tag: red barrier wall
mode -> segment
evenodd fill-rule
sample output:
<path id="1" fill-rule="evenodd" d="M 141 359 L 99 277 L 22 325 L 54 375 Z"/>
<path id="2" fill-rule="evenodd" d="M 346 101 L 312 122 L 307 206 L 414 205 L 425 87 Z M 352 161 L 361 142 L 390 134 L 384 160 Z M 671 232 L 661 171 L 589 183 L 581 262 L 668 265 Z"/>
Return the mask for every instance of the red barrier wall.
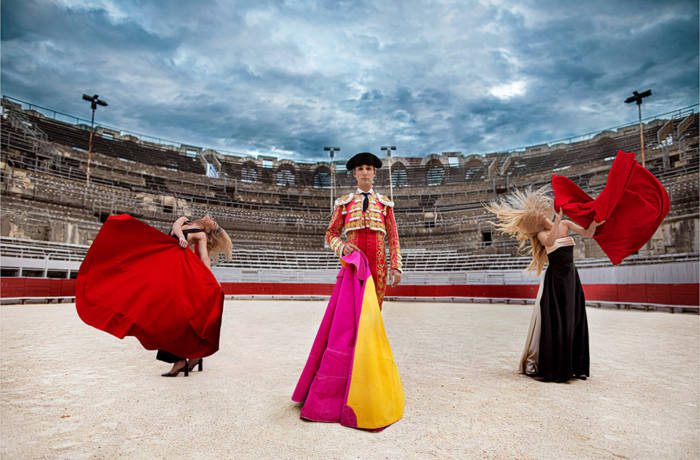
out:
<path id="1" fill-rule="evenodd" d="M 630 302 L 696 306 L 700 304 L 700 286 L 696 283 L 688 284 L 592 284 L 584 285 L 584 291 L 587 299 L 593 301 Z M 538 285 L 404 285 L 387 289 L 386 296 L 427 297 L 472 297 L 495 298 L 535 298 Z M 0 297 L 42 297 L 75 296 L 75 279 L 57 279 L 2 277 L 0 281 Z M 328 284 L 258 283 L 223 283 L 222 287 L 227 295 L 330 295 L 334 285 Z"/>
<path id="2" fill-rule="evenodd" d="M 50 297 L 71 296 L 75 296 L 75 279 L 32 278 L 2 277 L 0 280 L 0 297 Z"/>
<path id="3" fill-rule="evenodd" d="M 700 305 L 700 284 L 591 284 L 583 286 L 587 300 L 664 304 L 673 305 Z M 538 285 L 402 285 L 387 288 L 386 296 L 425 297 L 472 297 L 495 298 L 536 298 Z M 292 294 L 303 295 L 330 295 L 334 285 L 314 284 L 256 283 L 223 283 L 224 292 L 229 295 L 288 295 Z"/>
<path id="4" fill-rule="evenodd" d="M 221 284 L 226 295 L 326 295 L 331 296 L 334 286 L 331 284 L 322 284 L 312 283 L 306 284 L 284 283 L 234 283 L 226 282 Z"/>
<path id="5" fill-rule="evenodd" d="M 587 299 L 592 300 L 626 302 L 666 304 L 671 305 L 687 305 L 696 306 L 700 305 L 699 284 L 592 284 L 583 286 L 585 295 Z"/>

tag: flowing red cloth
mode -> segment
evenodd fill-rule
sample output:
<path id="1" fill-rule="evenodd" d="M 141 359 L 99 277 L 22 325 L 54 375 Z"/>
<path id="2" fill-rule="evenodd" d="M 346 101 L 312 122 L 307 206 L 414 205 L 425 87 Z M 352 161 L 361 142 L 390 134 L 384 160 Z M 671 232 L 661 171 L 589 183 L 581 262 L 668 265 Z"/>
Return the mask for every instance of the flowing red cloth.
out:
<path id="1" fill-rule="evenodd" d="M 617 155 L 608 174 L 606 185 L 597 198 L 593 199 L 566 177 L 553 175 L 551 181 L 555 197 L 554 204 L 556 210 L 563 209 L 564 214 L 586 229 L 594 218 L 596 222 L 607 220 L 602 226 L 598 227 L 594 238 L 613 264 L 619 264 L 624 258 L 637 252 L 653 235 L 669 211 L 670 205 L 668 194 L 656 177 L 635 160 L 635 154 L 620 150 Z"/>
<path id="2" fill-rule="evenodd" d="M 179 247 L 177 240 L 127 214 L 109 217 L 92 244 L 80 268 L 76 284 L 76 306 L 79 316 L 85 323 L 120 338 L 128 335 L 136 337 L 147 350 L 160 349 L 185 358 L 191 358 L 211 355 L 218 350 L 223 303 L 223 292 L 213 274 L 192 251 Z"/>

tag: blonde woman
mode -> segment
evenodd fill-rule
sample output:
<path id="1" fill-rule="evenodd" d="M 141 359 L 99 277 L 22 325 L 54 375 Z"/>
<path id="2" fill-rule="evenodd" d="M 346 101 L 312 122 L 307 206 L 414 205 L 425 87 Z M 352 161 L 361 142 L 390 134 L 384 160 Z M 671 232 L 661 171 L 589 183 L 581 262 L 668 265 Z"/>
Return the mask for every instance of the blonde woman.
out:
<path id="1" fill-rule="evenodd" d="M 573 222 L 562 219 L 562 211 L 555 213 L 552 200 L 548 195 L 547 187 L 535 190 L 516 191 L 503 199 L 486 205 L 486 209 L 497 216 L 496 228 L 503 233 L 516 238 L 521 251 L 525 250 L 533 256 L 528 268 L 540 275 L 546 263 L 549 263 L 539 288 L 525 347 L 519 368 L 521 373 L 546 381 L 564 382 L 572 378 L 586 379 L 590 373 L 588 332 L 584 293 L 573 259 L 574 240 L 570 235 L 570 231 L 586 237 L 595 235 L 596 227 L 605 223 L 594 221 L 585 229 Z"/>
<path id="2" fill-rule="evenodd" d="M 176 220 L 169 235 L 126 214 L 109 216 L 96 236 L 81 265 L 76 283 L 76 310 L 81 319 L 87 324 L 122 339 L 127 336 L 134 336 L 146 350 L 159 350 L 157 358 L 174 364 L 167 376 L 176 376 L 182 371 L 186 375 L 196 366 L 202 369 L 201 358 L 218 352 L 224 296 L 221 286 L 210 269 L 211 259 L 222 253 L 228 257 L 231 253 L 231 239 L 209 215 L 190 222 L 184 216 Z"/>
<path id="3" fill-rule="evenodd" d="M 211 259 L 217 260 L 220 253 L 228 259 L 232 256 L 232 242 L 228 235 L 211 216 L 207 216 L 191 221 L 184 216 L 180 217 L 173 223 L 170 235 L 177 239 L 181 248 L 191 248 L 207 267 L 211 268 Z M 169 372 L 161 375 L 165 377 L 174 377 L 183 371 L 186 377 L 196 366 L 200 372 L 203 368 L 203 357 L 197 357 L 188 360 L 164 350 L 159 350 L 155 359 L 174 364 Z"/>

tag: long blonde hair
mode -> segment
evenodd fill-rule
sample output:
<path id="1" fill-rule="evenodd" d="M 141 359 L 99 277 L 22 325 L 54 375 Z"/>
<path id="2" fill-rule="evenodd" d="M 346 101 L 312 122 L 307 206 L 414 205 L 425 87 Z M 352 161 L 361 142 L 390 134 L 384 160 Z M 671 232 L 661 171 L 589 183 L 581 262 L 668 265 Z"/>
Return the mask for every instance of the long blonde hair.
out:
<path id="1" fill-rule="evenodd" d="M 539 275 L 547 261 L 546 247 L 538 240 L 537 234 L 546 229 L 546 217 L 553 213 L 553 202 L 548 193 L 549 187 L 545 186 L 534 190 L 529 188 L 524 191 L 516 190 L 504 198 L 484 205 L 485 209 L 496 215 L 498 222 L 491 222 L 500 232 L 515 237 L 519 244 L 518 250 L 532 255 L 532 260 L 526 269 L 534 271 Z"/>
<path id="2" fill-rule="evenodd" d="M 204 216 L 204 217 L 190 222 L 188 223 L 195 225 L 204 230 L 207 237 L 207 248 L 208 256 L 216 262 L 219 258 L 219 254 L 223 254 L 228 261 L 232 256 L 232 242 L 229 236 L 225 230 L 209 216 Z"/>

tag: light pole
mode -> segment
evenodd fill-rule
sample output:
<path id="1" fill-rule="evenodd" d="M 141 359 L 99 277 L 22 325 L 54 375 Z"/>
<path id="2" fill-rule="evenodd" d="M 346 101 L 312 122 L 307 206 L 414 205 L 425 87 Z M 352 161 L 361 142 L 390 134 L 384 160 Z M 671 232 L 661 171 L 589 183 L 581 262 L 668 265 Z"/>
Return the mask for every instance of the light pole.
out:
<path id="1" fill-rule="evenodd" d="M 91 102 L 92 115 L 91 118 L 91 127 L 89 139 L 88 158 L 86 170 L 86 185 L 89 186 L 90 178 L 90 171 L 92 151 L 92 146 L 94 131 L 94 123 L 95 113 L 98 105 L 107 107 L 108 103 L 106 101 L 100 100 L 97 94 L 90 96 L 86 94 L 83 94 L 82 99 Z"/>
<path id="2" fill-rule="evenodd" d="M 381 150 L 386 152 L 388 160 L 389 172 L 390 197 L 390 200 L 393 201 L 393 181 L 391 168 L 392 164 L 392 151 L 396 151 L 396 146 L 381 146 Z"/>
<path id="3" fill-rule="evenodd" d="M 638 107 L 639 124 L 640 134 L 640 140 L 642 160 L 642 165 L 644 168 L 645 164 L 644 141 L 643 130 L 642 117 L 641 106 L 644 98 L 652 95 L 651 89 L 650 89 L 640 93 L 637 90 L 633 91 L 633 95 L 629 97 L 625 100 L 625 103 L 630 103 L 635 102 Z"/>
<path id="4" fill-rule="evenodd" d="M 334 185 L 335 181 L 334 166 L 333 162 L 334 160 L 335 152 L 341 151 L 339 147 L 324 146 L 324 151 L 329 152 L 330 160 L 331 179 L 330 204 L 330 209 L 332 214 L 334 207 Z"/>

